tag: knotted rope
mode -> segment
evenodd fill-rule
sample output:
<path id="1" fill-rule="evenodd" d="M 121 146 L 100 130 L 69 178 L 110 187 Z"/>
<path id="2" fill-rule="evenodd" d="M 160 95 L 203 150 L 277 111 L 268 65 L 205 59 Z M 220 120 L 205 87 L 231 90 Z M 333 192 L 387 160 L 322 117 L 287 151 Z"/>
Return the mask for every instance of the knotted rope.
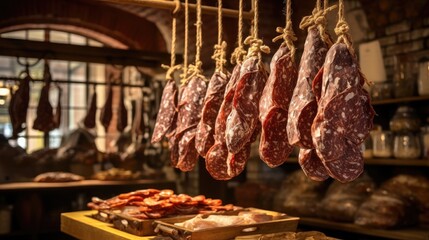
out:
<path id="1" fill-rule="evenodd" d="M 276 37 L 271 41 L 275 42 L 281 39 L 285 41 L 281 44 L 284 45 L 284 44 L 287 46 L 291 53 L 291 57 L 294 62 L 294 57 L 296 50 L 296 46 L 292 43 L 297 40 L 297 38 L 294 32 L 292 27 L 291 14 L 292 13 L 291 6 L 291 0 L 287 0 L 286 13 L 286 21 L 285 28 L 279 27 L 276 28 L 276 32 L 282 34 Z"/>

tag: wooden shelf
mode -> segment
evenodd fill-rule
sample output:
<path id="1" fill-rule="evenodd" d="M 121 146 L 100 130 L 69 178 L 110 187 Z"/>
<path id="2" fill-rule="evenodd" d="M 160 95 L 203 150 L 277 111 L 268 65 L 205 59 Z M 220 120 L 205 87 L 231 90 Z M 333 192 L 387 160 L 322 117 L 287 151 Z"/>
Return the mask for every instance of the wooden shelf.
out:
<path id="1" fill-rule="evenodd" d="M 425 95 L 427 96 L 415 96 L 402 98 L 388 99 L 380 100 L 376 100 L 372 101 L 372 105 L 381 105 L 392 104 L 401 103 L 412 102 L 429 100 L 429 95 Z"/>
<path id="2" fill-rule="evenodd" d="M 175 189 L 175 183 L 171 181 L 163 180 L 146 180 L 124 181 L 111 181 L 89 180 L 84 180 L 76 182 L 52 183 L 26 182 L 4 183 L 0 184 L 0 192 L 22 191 L 47 190 L 58 190 L 71 189 L 94 188 L 94 187 L 101 188 L 107 188 L 125 186 L 130 186 L 138 188 L 166 188 Z"/>
<path id="3" fill-rule="evenodd" d="M 418 227 L 393 230 L 376 229 L 363 227 L 350 223 L 342 223 L 336 222 L 315 218 L 300 218 L 299 225 L 303 225 L 313 227 L 323 228 L 325 229 L 336 230 L 355 233 L 360 234 L 371 236 L 387 238 L 392 239 L 401 239 L 406 240 L 410 239 L 417 240 L 429 240 L 429 229 L 418 228 Z"/>
<path id="4" fill-rule="evenodd" d="M 374 158 L 370 159 L 365 159 L 365 164 L 370 165 L 383 165 L 400 166 L 425 167 L 429 167 L 429 160 L 427 159 L 404 159 L 384 158 Z M 291 157 L 285 162 L 288 163 L 294 163 L 292 164 L 298 163 L 298 158 L 296 157 Z"/>

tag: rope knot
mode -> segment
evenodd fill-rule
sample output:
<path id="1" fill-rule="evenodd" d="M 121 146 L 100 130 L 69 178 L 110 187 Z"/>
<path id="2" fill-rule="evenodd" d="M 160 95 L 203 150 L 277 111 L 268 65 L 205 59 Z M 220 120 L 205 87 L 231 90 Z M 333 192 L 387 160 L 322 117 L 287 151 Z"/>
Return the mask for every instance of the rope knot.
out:
<path id="1" fill-rule="evenodd" d="M 179 70 L 183 67 L 180 65 L 178 65 L 170 66 L 162 64 L 161 67 L 166 70 L 166 80 L 171 80 L 173 79 L 173 75 L 175 71 Z"/>
<path id="2" fill-rule="evenodd" d="M 214 53 L 211 58 L 216 61 L 216 70 L 219 71 L 223 71 L 223 67 L 226 63 L 226 51 L 227 43 L 224 41 L 223 40 L 221 44 L 216 44 L 214 47 Z"/>
<path id="3" fill-rule="evenodd" d="M 341 36 L 347 34 L 349 30 L 349 27 L 347 23 L 343 20 L 339 20 L 335 28 L 335 31 L 336 35 Z"/>
<path id="4" fill-rule="evenodd" d="M 270 49 L 268 46 L 264 45 L 263 46 L 263 41 L 260 39 L 250 36 L 245 39 L 244 44 L 249 45 L 251 45 L 250 46 L 248 50 L 247 57 L 256 56 L 260 56 L 261 52 L 268 54 L 270 53 Z"/>
<path id="5" fill-rule="evenodd" d="M 231 55 L 231 63 L 234 64 L 238 64 L 242 62 L 247 53 L 245 49 L 244 49 L 241 45 L 234 49 L 234 50 L 232 54 Z"/>

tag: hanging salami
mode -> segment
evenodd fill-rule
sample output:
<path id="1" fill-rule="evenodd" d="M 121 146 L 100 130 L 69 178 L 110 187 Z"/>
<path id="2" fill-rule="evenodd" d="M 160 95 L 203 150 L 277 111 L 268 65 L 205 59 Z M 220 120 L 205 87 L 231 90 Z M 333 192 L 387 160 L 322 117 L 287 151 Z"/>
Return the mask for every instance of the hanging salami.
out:
<path id="1" fill-rule="evenodd" d="M 284 39 L 284 41 L 274 55 L 270 65 L 271 71 L 262 95 L 259 107 L 260 113 L 259 118 L 262 124 L 262 130 L 259 148 L 259 154 L 261 159 L 270 167 L 277 167 L 286 161 L 293 149 L 293 146 L 289 144 L 286 126 L 288 121 L 288 112 L 291 99 L 297 80 L 297 68 L 295 62 L 295 47 L 292 42 L 297 39 L 293 32 L 291 18 L 291 10 L 290 1 L 287 1 L 286 25 L 285 29 L 278 27 L 276 31 L 282 34 L 272 40 Z"/>
<path id="2" fill-rule="evenodd" d="M 127 109 L 125 105 L 125 99 L 124 88 L 123 83 L 121 83 L 120 90 L 119 98 L 119 102 L 117 112 L 117 123 L 116 128 L 119 132 L 123 132 L 126 127 L 127 127 L 128 123 L 128 114 Z"/>
<path id="3" fill-rule="evenodd" d="M 163 91 L 161 102 L 154 129 L 151 141 L 153 143 L 159 142 L 162 138 L 172 127 L 175 119 L 177 103 L 177 96 L 178 92 L 176 83 L 175 83 L 174 79 L 170 79 L 166 84 Z"/>
<path id="4" fill-rule="evenodd" d="M 62 113 L 62 104 L 61 106 L 62 91 L 63 91 L 61 87 L 57 84 L 56 85 L 58 93 L 57 98 L 57 104 L 55 112 L 53 117 L 54 127 L 55 128 L 59 128 L 61 123 Z"/>
<path id="5" fill-rule="evenodd" d="M 108 130 L 110 123 L 112 119 L 113 113 L 112 109 L 113 97 L 113 92 L 111 84 L 110 85 L 110 81 L 107 86 L 107 91 L 105 104 L 103 106 L 100 112 L 100 121 L 106 133 L 108 132 Z"/>
<path id="6" fill-rule="evenodd" d="M 323 77 L 318 111 L 311 129 L 313 141 L 317 153 L 325 167 L 329 175 L 341 182 L 348 182 L 357 178 L 363 171 L 364 164 L 360 146 L 367 136 L 372 127 L 373 118 L 375 113 L 370 103 L 369 94 L 363 88 L 365 80 L 361 73 L 350 41 L 350 37 L 347 32 L 348 28 L 343 16 L 344 9 L 343 2 L 340 0 L 339 11 L 339 21 L 336 28 L 337 35 L 339 35 L 338 40 L 328 51 L 323 68 Z"/>
<path id="7" fill-rule="evenodd" d="M 93 92 L 91 99 L 89 109 L 88 107 L 87 113 L 84 119 L 83 118 L 83 123 L 85 127 L 90 129 L 95 128 L 96 124 L 96 120 L 97 102 L 97 98 L 96 85 L 94 85 Z"/>
<path id="8" fill-rule="evenodd" d="M 44 85 L 41 91 L 36 113 L 36 117 L 33 124 L 33 129 L 41 131 L 47 133 L 54 129 L 55 127 L 53 108 L 49 100 L 50 85 L 52 80 L 49 70 L 49 67 L 47 63 L 45 63 L 44 76 Z"/>

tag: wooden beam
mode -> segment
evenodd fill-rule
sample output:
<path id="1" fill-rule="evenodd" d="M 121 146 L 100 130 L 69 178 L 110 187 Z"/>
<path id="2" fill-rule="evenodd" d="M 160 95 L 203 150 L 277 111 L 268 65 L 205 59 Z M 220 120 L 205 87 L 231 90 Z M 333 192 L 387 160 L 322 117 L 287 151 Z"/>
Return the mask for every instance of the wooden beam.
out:
<path id="1" fill-rule="evenodd" d="M 166 53 L 141 51 L 139 50 L 128 50 L 103 47 L 98 47 L 74 45 L 55 43 L 34 41 L 13 39 L 0 38 L 0 55 L 16 57 L 24 57 L 31 58 L 76 61 L 98 63 L 119 65 L 128 66 L 138 66 L 152 68 L 159 68 L 161 64 L 169 64 L 170 60 L 170 54 Z M 179 62 L 181 60 L 181 56 L 177 56 Z"/>
<path id="2" fill-rule="evenodd" d="M 155 8 L 169 10 L 173 11 L 176 7 L 176 3 L 174 1 L 158 0 L 99 0 L 99 1 L 118 4 L 128 4 L 145 7 Z M 201 10 L 202 14 L 213 15 L 217 15 L 217 7 L 208 6 L 202 5 Z M 234 18 L 238 18 L 238 10 L 229 9 L 223 8 L 222 13 L 224 17 Z M 253 17 L 253 8 L 249 11 L 243 11 L 243 19 L 251 20 Z M 196 12 L 196 4 L 189 4 L 189 10 Z M 181 9 L 184 9 L 184 3 L 181 3 Z"/>

